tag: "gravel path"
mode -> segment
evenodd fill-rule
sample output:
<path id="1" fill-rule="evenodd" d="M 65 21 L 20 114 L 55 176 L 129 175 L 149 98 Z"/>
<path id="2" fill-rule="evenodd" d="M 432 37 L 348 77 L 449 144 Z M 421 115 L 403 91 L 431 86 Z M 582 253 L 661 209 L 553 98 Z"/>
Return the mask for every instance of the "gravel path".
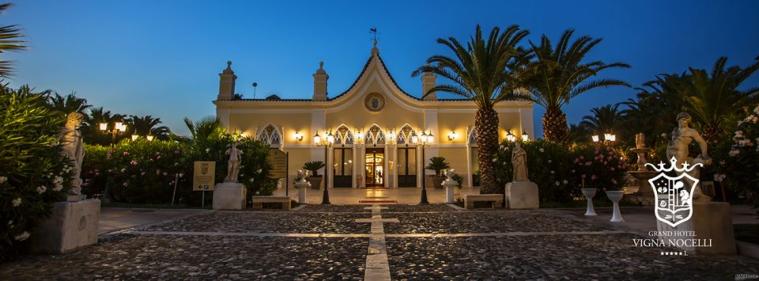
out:
<path id="1" fill-rule="evenodd" d="M 660 249 L 648 248 L 634 248 L 631 234 L 611 235 L 572 235 L 550 236 L 442 238 L 387 238 L 390 267 L 393 280 L 601 280 L 733 280 L 737 273 L 759 274 L 759 260 L 742 257 L 701 257 L 659 256 Z"/>
<path id="2" fill-rule="evenodd" d="M 635 248 L 632 239 L 634 234 L 603 232 L 614 229 L 609 223 L 574 215 L 572 211 L 544 209 L 527 211 L 501 210 L 458 211 L 445 205 L 384 205 L 381 215 L 385 239 L 378 245 L 385 246 L 392 280 L 683 280 L 735 280 L 735 274 L 759 274 L 759 260 L 743 257 L 662 256 L 660 248 Z M 137 233 L 102 236 L 99 244 L 62 255 L 26 256 L 15 262 L 0 265 L 0 280 L 363 280 L 367 261 L 371 223 L 356 223 L 355 219 L 370 220 L 372 215 L 368 205 L 331 206 L 309 205 L 297 211 L 227 211 L 202 214 L 162 224 L 143 227 Z M 435 234 L 452 234 L 441 237 L 411 237 L 407 234 Z M 328 237 L 317 237 L 323 233 L 335 235 Z"/>
<path id="3" fill-rule="evenodd" d="M 0 267 L 0 280 L 326 280 L 362 280 L 368 240 L 355 238 L 268 238 L 245 237 L 139 236 L 121 235 L 115 239 L 65 255 L 43 256 L 33 256 Z"/>
<path id="4" fill-rule="evenodd" d="M 358 224 L 353 221 L 358 218 L 367 218 L 366 214 L 338 213 L 310 213 L 276 212 L 230 212 L 218 212 L 190 217 L 169 223 L 149 227 L 139 230 L 148 231 L 175 231 L 198 232 L 244 232 L 267 233 L 368 233 L 370 228 L 367 224 Z"/>
<path id="5" fill-rule="evenodd" d="M 605 224 L 594 223 L 589 220 L 580 218 L 558 211 L 547 210 L 519 211 L 511 210 L 507 211 L 502 210 L 498 211 L 469 211 L 421 214 L 407 213 L 408 214 L 399 213 L 393 215 L 401 222 L 397 224 L 389 224 L 385 227 L 386 233 L 481 233 L 521 231 L 526 232 L 542 232 L 595 231 L 609 230 L 613 229 Z"/>

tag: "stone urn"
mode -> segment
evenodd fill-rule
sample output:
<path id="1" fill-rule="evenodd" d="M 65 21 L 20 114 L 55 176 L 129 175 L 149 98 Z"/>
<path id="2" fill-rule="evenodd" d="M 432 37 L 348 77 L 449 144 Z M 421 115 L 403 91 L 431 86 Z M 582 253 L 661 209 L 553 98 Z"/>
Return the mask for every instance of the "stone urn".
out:
<path id="1" fill-rule="evenodd" d="M 586 197 L 587 205 L 586 211 L 584 215 L 587 216 L 595 216 L 597 215 L 594 209 L 592 199 L 595 195 L 597 191 L 597 189 L 595 188 L 581 188 L 582 194 Z"/>
<path id="2" fill-rule="evenodd" d="M 311 183 L 307 181 L 307 177 L 309 176 L 309 172 L 307 171 L 299 170 L 298 173 L 297 179 L 294 185 L 298 191 L 298 203 L 303 204 L 307 203 L 306 202 L 307 190 L 311 185 Z"/>
<path id="3" fill-rule="evenodd" d="M 620 190 L 608 190 L 605 192 L 607 196 L 613 203 L 613 212 L 612 217 L 609 221 L 617 223 L 620 222 L 624 222 L 619 206 L 619 202 L 622 198 L 624 194 L 624 192 Z"/>
<path id="4" fill-rule="evenodd" d="M 445 172 L 445 175 L 446 179 L 442 182 L 442 186 L 444 186 L 446 190 L 446 203 L 455 203 L 455 196 L 454 192 L 459 186 L 458 182 L 453 179 L 455 175 L 455 171 L 454 169 L 450 169 Z"/>

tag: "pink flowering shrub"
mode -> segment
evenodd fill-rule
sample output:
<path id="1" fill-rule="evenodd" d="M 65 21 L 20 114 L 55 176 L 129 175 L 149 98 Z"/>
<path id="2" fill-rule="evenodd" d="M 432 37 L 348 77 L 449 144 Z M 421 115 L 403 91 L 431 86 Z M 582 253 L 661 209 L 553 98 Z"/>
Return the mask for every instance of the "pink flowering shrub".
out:
<path id="1" fill-rule="evenodd" d="M 578 186 L 570 172 L 571 169 L 570 160 L 572 156 L 572 151 L 563 145 L 540 140 L 523 143 L 522 146 L 527 154 L 528 178 L 539 186 L 541 202 L 567 202 L 571 201 L 573 197 L 580 196 Z M 499 186 L 504 186 L 513 179 L 513 169 L 511 161 L 511 154 L 514 148 L 514 144 L 505 140 L 500 146 L 494 160 L 496 165 L 496 178 Z"/>
<path id="2" fill-rule="evenodd" d="M 756 106 L 751 112 L 747 113 L 745 118 L 740 120 L 731 140 L 723 145 L 715 157 L 718 169 L 714 175 L 713 180 L 737 195 L 737 201 L 752 202 L 755 206 L 759 206 L 759 106 Z"/>
<path id="3" fill-rule="evenodd" d="M 575 148 L 573 152 L 571 175 L 574 179 L 581 187 L 596 188 L 608 190 L 620 190 L 625 184 L 624 180 L 627 170 L 627 165 L 622 154 L 610 147 L 603 145 L 586 145 Z"/>

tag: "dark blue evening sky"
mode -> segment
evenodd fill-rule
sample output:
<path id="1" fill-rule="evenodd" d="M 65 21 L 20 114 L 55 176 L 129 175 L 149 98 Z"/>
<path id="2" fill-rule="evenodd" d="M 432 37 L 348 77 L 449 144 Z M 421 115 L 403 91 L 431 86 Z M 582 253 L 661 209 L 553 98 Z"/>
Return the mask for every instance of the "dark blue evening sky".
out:
<path id="1" fill-rule="evenodd" d="M 623 79 L 636 86 L 660 73 L 685 71 L 689 65 L 708 69 L 719 56 L 729 56 L 729 64 L 747 65 L 759 54 L 759 1 L 470 1 L 278 1 L 264 2 L 240 1 L 21 1 L 0 17 L 0 24 L 19 24 L 27 36 L 29 50 L 4 56 L 15 61 L 16 70 L 10 85 L 28 84 L 38 89 L 50 89 L 63 93 L 75 92 L 97 106 L 126 114 L 148 114 L 159 117 L 173 129 L 181 133 L 186 132 L 181 120 L 185 116 L 195 119 L 214 115 L 213 101 L 218 91 L 218 74 L 230 59 L 238 76 L 237 91 L 247 97 L 253 96 L 252 82 L 259 82 L 257 97 L 275 93 L 283 97 L 308 98 L 312 93 L 312 74 L 322 59 L 330 76 L 329 91 L 333 96 L 346 89 L 358 74 L 370 53 L 370 26 L 379 28 L 380 52 L 396 80 L 407 92 L 419 95 L 422 83 L 409 74 L 431 54 L 450 54 L 435 42 L 435 38 L 451 36 L 463 39 L 469 37 L 478 23 L 487 28 L 517 24 L 531 31 L 530 40 L 536 40 L 543 32 L 556 39 L 564 29 L 575 28 L 577 33 L 605 39 L 590 56 L 607 62 L 620 61 L 633 65 L 631 69 L 609 71 L 605 76 Z M 593 107 L 622 101 L 634 95 L 634 89 L 611 88 L 594 91 L 578 98 L 565 108 L 571 123 L 576 122 Z M 759 86 L 759 75 L 754 75 L 747 85 Z M 536 107 L 535 122 L 539 127 L 542 108 Z"/>

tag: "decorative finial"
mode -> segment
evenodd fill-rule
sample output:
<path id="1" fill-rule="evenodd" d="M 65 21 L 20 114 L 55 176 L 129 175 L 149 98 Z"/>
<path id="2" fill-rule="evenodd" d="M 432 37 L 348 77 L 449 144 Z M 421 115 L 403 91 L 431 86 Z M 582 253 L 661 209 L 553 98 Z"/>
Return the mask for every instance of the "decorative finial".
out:
<path id="1" fill-rule="evenodd" d="M 228 60 L 227 63 L 227 67 L 230 68 L 231 68 L 232 61 L 230 60 Z"/>
<path id="2" fill-rule="evenodd" d="M 372 43 L 372 55 L 374 55 L 378 54 L 378 50 L 377 45 L 378 45 L 377 34 L 377 28 L 375 27 L 371 27 L 370 30 L 370 34 L 371 32 L 373 36 Z"/>
<path id="3" fill-rule="evenodd" d="M 320 61 L 319 65 L 319 69 L 323 69 L 324 62 L 322 61 Z"/>

